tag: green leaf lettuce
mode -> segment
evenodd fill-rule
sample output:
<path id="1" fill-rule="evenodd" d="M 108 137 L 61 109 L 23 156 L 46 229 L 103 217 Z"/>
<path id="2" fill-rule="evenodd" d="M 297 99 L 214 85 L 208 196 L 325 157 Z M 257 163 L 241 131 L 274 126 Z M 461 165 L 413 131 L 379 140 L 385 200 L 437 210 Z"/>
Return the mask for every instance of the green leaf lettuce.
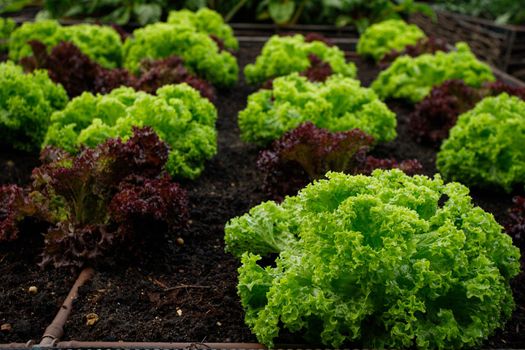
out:
<path id="1" fill-rule="evenodd" d="M 449 138 L 443 142 L 441 149 L 437 156 L 437 166 L 439 170 L 446 178 L 472 185 L 501 187 L 509 193 L 514 185 L 525 185 L 525 121 L 525 102 L 519 98 L 503 93 L 496 97 L 487 97 L 480 102 L 471 110 L 459 116 L 456 125 L 451 129 Z"/>
<path id="2" fill-rule="evenodd" d="M 214 106 L 197 91 L 185 84 L 178 85 L 167 85 L 158 89 L 156 96 L 124 87 L 116 89 L 106 95 L 93 95 L 87 92 L 73 99 L 64 110 L 54 113 L 51 118 L 51 124 L 47 133 L 44 144 L 60 147 L 73 153 L 83 146 L 94 147 L 110 138 L 120 137 L 126 139 L 132 135 L 132 126 L 151 126 L 160 138 L 171 147 L 166 168 L 171 175 L 176 177 L 195 178 L 202 172 L 206 160 L 211 158 L 217 151 L 215 122 L 217 117 L 217 112 Z"/>
<path id="3" fill-rule="evenodd" d="M 489 66 L 478 60 L 465 43 L 457 43 L 456 50 L 448 53 L 439 51 L 434 54 L 424 54 L 417 57 L 399 56 L 386 70 L 382 71 L 370 87 L 383 99 L 394 98 L 406 99 L 414 103 L 420 101 L 427 96 L 433 87 L 442 83 L 447 80 L 458 79 L 463 80 L 468 86 L 479 87 L 485 82 L 495 81 L 494 76 Z"/>
<path id="4" fill-rule="evenodd" d="M 273 35 L 265 44 L 261 53 L 257 58 L 255 64 L 249 64 L 245 67 L 244 72 L 246 79 L 249 84 L 253 84 L 262 83 L 270 79 L 296 72 L 302 72 L 310 66 L 309 55 L 313 54 L 323 61 L 329 63 L 334 73 L 353 78 L 356 76 L 356 66 L 351 62 L 347 63 L 345 59 L 344 52 L 335 46 L 331 47 L 320 41 L 306 42 L 304 37 L 300 34 L 292 36 L 283 36 Z"/>
<path id="5" fill-rule="evenodd" d="M 328 173 L 326 180 L 316 181 L 280 204 L 266 202 L 254 208 L 247 214 L 231 220 L 225 227 L 226 250 L 241 258 L 238 292 L 246 312 L 245 320 L 262 344 L 272 347 L 282 329 L 304 335 L 305 340 L 339 348 L 348 341 L 357 341 L 365 347 L 406 347 L 450 349 L 477 346 L 508 319 L 514 307 L 509 281 L 518 274 L 520 253 L 492 215 L 473 205 L 467 188 L 458 183 L 444 184 L 438 174 L 434 179 L 424 176 L 411 177 L 398 170 L 377 170 L 370 176 L 352 176 L 339 173 Z M 278 254 L 274 266 L 261 266 L 261 257 L 270 253 Z"/>
<path id="6" fill-rule="evenodd" d="M 311 82 L 295 73 L 274 80 L 272 90 L 262 89 L 249 96 L 247 107 L 239 113 L 238 122 L 242 139 L 246 141 L 264 145 L 276 139 L 305 121 L 310 121 L 317 126 L 333 131 L 346 131 L 351 129 L 358 128 L 372 136 L 378 141 L 388 141 L 394 139 L 396 135 L 396 117 L 371 89 L 361 87 L 359 81 L 338 75 L 329 77 L 325 83 Z"/>

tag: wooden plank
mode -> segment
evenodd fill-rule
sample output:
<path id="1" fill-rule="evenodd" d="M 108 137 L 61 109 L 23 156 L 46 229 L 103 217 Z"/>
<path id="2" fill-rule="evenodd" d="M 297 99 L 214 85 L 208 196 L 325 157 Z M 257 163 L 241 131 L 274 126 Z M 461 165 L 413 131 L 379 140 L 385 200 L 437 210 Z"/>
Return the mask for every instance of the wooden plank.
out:
<path id="1" fill-rule="evenodd" d="M 513 76 L 512 76 L 505 72 L 493 66 L 491 67 L 497 79 L 502 81 L 510 85 L 518 87 L 522 87 L 525 88 L 525 82 Z"/>
<path id="2" fill-rule="evenodd" d="M 285 31 L 296 30 L 310 32 L 308 31 L 321 32 L 344 33 L 357 33 L 356 28 L 351 26 L 338 27 L 331 25 L 301 25 L 279 26 L 274 24 L 258 23 L 228 23 L 234 30 L 251 30 L 274 31 Z"/>
<path id="3" fill-rule="evenodd" d="M 509 30 L 519 32 L 525 33 L 525 26 L 521 25 L 497 24 L 494 21 L 486 19 L 455 13 L 444 10 L 439 10 L 437 14 L 441 13 L 450 17 L 455 17 L 462 20 L 496 28 Z"/>

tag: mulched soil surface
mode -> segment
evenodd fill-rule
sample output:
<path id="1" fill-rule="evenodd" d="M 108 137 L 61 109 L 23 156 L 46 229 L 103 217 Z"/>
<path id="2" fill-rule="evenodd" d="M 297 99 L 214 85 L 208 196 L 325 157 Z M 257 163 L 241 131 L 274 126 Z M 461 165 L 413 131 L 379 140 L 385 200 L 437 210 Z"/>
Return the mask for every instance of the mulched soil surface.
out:
<path id="1" fill-rule="evenodd" d="M 248 95 L 255 90 L 241 79 L 239 85 L 229 91 L 220 92 L 217 103 L 218 111 L 219 151 L 217 156 L 209 161 L 202 176 L 196 181 L 182 183 L 191 197 L 191 225 L 179 234 L 185 245 L 177 245 L 174 237 L 158 251 L 148 253 L 141 263 L 114 262 L 98 267 L 95 277 L 81 289 L 72 314 L 66 325 L 64 339 L 114 341 L 256 342 L 255 338 L 243 321 L 243 312 L 236 293 L 238 261 L 224 252 L 224 224 L 232 217 L 243 214 L 266 198 L 261 189 L 261 177 L 255 166 L 258 149 L 241 141 L 236 123 L 237 112 L 245 107 Z M 74 275 L 68 271 L 40 270 L 36 265 L 39 251 L 28 251 L 28 244 L 0 248 L 0 323 L 12 323 L 11 332 L 0 332 L 0 343 L 39 339 L 45 327 L 52 318 L 73 282 Z M 417 158 L 424 166 L 424 174 L 434 175 L 436 150 L 416 143 L 408 131 L 408 116 L 412 107 L 397 101 L 387 103 L 398 115 L 398 137 L 395 141 L 376 147 L 373 155 L 403 159 Z M 512 282 L 517 308 L 504 330 L 500 330 L 486 342 L 485 347 L 502 348 L 525 348 L 525 272 Z M 38 163 L 36 154 L 24 154 L 3 149 L 0 156 L 0 183 L 26 183 L 29 179 L 30 169 Z M 493 213 L 498 221 L 504 225 L 512 196 L 484 190 L 473 189 L 472 194 L 476 204 Z M 380 71 L 375 66 L 354 56 L 349 57 L 358 64 L 359 78 L 366 87 Z M 262 44 L 242 43 L 238 56 L 241 68 L 254 60 Z M 100 320 L 93 326 L 86 326 L 86 316 L 95 312 Z M 279 341 L 285 343 L 301 342 L 290 335 L 283 335 Z M 32 285 L 38 286 L 40 292 L 31 296 L 26 289 Z"/>

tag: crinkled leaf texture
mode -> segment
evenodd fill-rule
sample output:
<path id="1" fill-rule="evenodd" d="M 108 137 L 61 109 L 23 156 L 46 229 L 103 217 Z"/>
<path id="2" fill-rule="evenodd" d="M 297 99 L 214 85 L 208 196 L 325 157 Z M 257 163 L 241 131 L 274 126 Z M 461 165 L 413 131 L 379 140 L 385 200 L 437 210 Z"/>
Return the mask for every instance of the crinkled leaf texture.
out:
<path id="1" fill-rule="evenodd" d="M 488 96 L 496 96 L 503 92 L 513 95 L 525 100 L 525 88 L 512 86 L 500 81 L 486 83 L 480 88 L 476 88 L 470 87 L 460 80 L 449 80 L 439 85 L 434 87 L 428 96 L 416 105 L 414 111 L 410 116 L 410 124 L 411 130 L 419 142 L 425 142 L 436 145 L 440 144 L 442 140 L 447 138 L 450 130 L 455 124 L 459 115 L 466 112 L 475 106 L 479 101 Z"/>
<path id="2" fill-rule="evenodd" d="M 202 96 L 207 98 L 211 101 L 216 100 L 216 95 L 214 87 L 206 81 L 190 74 L 186 68 L 182 59 L 177 56 L 169 56 L 169 57 L 157 60 L 143 60 L 141 63 L 140 74 L 140 78 L 136 79 L 131 85 L 138 90 L 144 91 L 153 94 L 161 87 L 165 85 L 185 83 L 192 87 L 200 92 Z"/>
<path id="3" fill-rule="evenodd" d="M 217 12 L 204 7 L 195 12 L 185 9 L 178 11 L 171 11 L 168 16 L 167 22 L 172 24 L 189 26 L 195 30 L 209 35 L 213 35 L 220 39 L 228 49 L 237 50 L 239 45 L 231 27 L 225 23 L 223 17 Z"/>
<path id="4" fill-rule="evenodd" d="M 191 73 L 194 73 L 210 82 L 214 85 L 222 87 L 232 86 L 238 79 L 238 65 L 235 57 L 227 51 L 220 51 L 218 45 L 206 34 L 196 31 L 190 26 L 165 23 L 156 23 L 134 31 L 133 36 L 126 39 L 123 49 L 124 55 L 124 67 L 135 73 L 139 71 L 141 61 L 145 59 L 159 59 L 174 55 L 181 56 Z"/>
<path id="5" fill-rule="evenodd" d="M 63 41 L 69 41 L 73 43 L 86 55 L 106 68 L 115 68 L 120 66 L 122 61 L 122 44 L 118 32 L 114 29 L 108 26 L 104 26 L 89 24 L 82 24 L 67 26 L 61 26 L 56 20 L 43 20 L 34 22 L 25 22 L 12 33 L 9 43 L 9 58 L 16 62 L 33 54 L 28 42 L 34 40 L 42 41 L 49 50 L 58 44 Z"/>
<path id="6" fill-rule="evenodd" d="M 449 80 L 432 89 L 429 95 L 416 105 L 414 110 L 410 116 L 410 124 L 411 130 L 418 141 L 438 145 L 448 137 L 449 131 L 455 124 L 458 116 L 472 108 L 482 97 L 478 90 L 468 86 L 461 80 Z"/>
<path id="7" fill-rule="evenodd" d="M 314 54 L 309 54 L 308 58 L 310 62 L 310 66 L 304 71 L 299 74 L 308 78 L 307 79 L 313 82 L 323 82 L 327 80 L 329 76 L 333 75 L 333 71 L 329 63 L 322 60 Z"/>
<path id="8" fill-rule="evenodd" d="M 45 144 L 60 147 L 74 153 L 81 146 L 93 147 L 112 137 L 129 137 L 132 132 L 132 126 L 151 126 L 160 138 L 170 146 L 170 152 L 166 168 L 171 175 L 176 177 L 195 178 L 202 172 L 206 160 L 211 158 L 217 151 L 215 122 L 217 117 L 217 111 L 211 102 L 201 96 L 197 91 L 186 84 L 178 85 L 167 85 L 158 89 L 156 96 L 124 87 L 116 89 L 106 95 L 85 93 L 74 99 L 62 111 L 54 113 L 45 140 Z"/>
<path id="9" fill-rule="evenodd" d="M 172 84 L 186 83 L 199 91 L 202 96 L 211 100 L 215 100 L 215 90 L 209 83 L 190 74 L 184 65 L 184 61 L 179 56 L 170 56 L 166 58 L 157 60 L 142 60 L 140 67 L 140 77 L 136 77 L 123 68 L 108 69 L 93 61 L 71 42 L 61 42 L 54 47 L 48 55 L 46 45 L 38 41 L 29 41 L 34 56 L 21 59 L 21 63 L 25 69 L 31 71 L 38 68 L 47 69 L 51 79 L 65 88 L 71 98 L 78 96 L 82 93 L 86 92 L 106 94 L 121 86 L 129 86 L 152 94 L 156 93 L 157 89 L 165 85 Z"/>
<path id="10" fill-rule="evenodd" d="M 429 94 L 433 86 L 438 85 L 447 80 L 458 79 L 463 80 L 468 86 L 479 87 L 485 82 L 495 81 L 494 76 L 489 66 L 477 59 L 466 43 L 456 43 L 456 50 L 446 53 L 439 51 L 434 54 L 424 54 L 417 57 L 402 56 L 397 58 L 386 70 L 382 71 L 370 87 L 383 99 L 396 98 L 405 99 L 415 103 L 420 101 Z"/>
<path id="11" fill-rule="evenodd" d="M 293 195 L 312 180 L 321 178 L 329 171 L 347 171 L 355 168 L 359 161 L 358 152 L 366 152 L 366 148 L 373 143 L 373 138 L 358 129 L 354 129 L 349 131 L 332 133 L 324 129 L 318 128 L 309 121 L 286 133 L 279 139 L 273 142 L 270 148 L 261 152 L 257 160 L 257 166 L 263 175 L 263 189 L 272 199 L 281 200 L 287 195 Z"/>
<path id="12" fill-rule="evenodd" d="M 312 180 L 323 178 L 328 171 L 336 171 L 351 174 L 369 174 L 376 168 L 386 169 L 401 168 L 405 173 L 414 174 L 423 168 L 417 160 L 403 161 L 399 163 L 393 159 L 380 159 L 366 155 L 374 141 L 372 137 L 357 128 L 343 132 L 332 132 L 317 127 L 309 121 L 286 133 L 279 139 L 273 142 L 270 148 L 261 152 L 256 164 L 263 175 L 264 181 L 263 190 L 274 199 L 282 199 L 286 195 L 293 195 Z"/>
<path id="13" fill-rule="evenodd" d="M 111 139 L 93 149 L 83 149 L 78 156 L 73 156 L 62 150 L 48 147 L 40 154 L 43 165 L 33 170 L 31 185 L 24 189 L 13 186 L 0 186 L 0 243 L 14 240 L 18 238 L 22 221 L 27 218 L 36 219 L 46 227 L 41 266 L 51 264 L 57 267 L 79 267 L 89 264 L 96 264 L 103 257 L 133 253 L 138 256 L 146 247 L 163 242 L 164 234 L 172 233 L 185 226 L 188 216 L 188 207 L 186 192 L 170 179 L 162 170 L 168 158 L 168 146 L 161 141 L 151 128 L 134 128 L 132 137 L 126 143 L 119 139 Z"/>
<path id="14" fill-rule="evenodd" d="M 310 66 L 303 71 L 298 74 L 305 77 L 310 81 L 313 82 L 325 82 L 332 74 L 333 76 L 333 71 L 329 63 L 323 61 L 318 57 L 314 54 L 309 54 L 308 59 L 310 62 Z M 261 89 L 272 89 L 275 78 L 267 80 L 264 84 L 261 85 Z"/>
<path id="15" fill-rule="evenodd" d="M 157 248 L 165 242 L 164 237 L 166 233 L 172 234 L 186 225 L 188 218 L 188 202 L 186 193 L 177 183 L 171 183 L 169 176 L 150 179 L 142 177 L 137 177 L 123 181 L 117 189 L 112 189 L 93 202 L 98 207 L 92 208 L 90 202 L 84 201 L 82 210 L 99 210 L 103 216 L 82 222 L 77 222 L 75 217 L 61 221 L 49 229 L 45 235 L 45 244 L 41 266 L 52 264 L 55 268 L 66 267 L 81 267 L 87 264 L 95 264 L 101 259 L 110 255 L 117 256 L 131 255 L 140 256 L 143 251 L 149 247 Z M 89 191 L 98 191 L 96 187 L 90 188 L 86 186 L 82 189 Z"/>
<path id="16" fill-rule="evenodd" d="M 249 64 L 245 67 L 244 72 L 246 79 L 249 84 L 257 84 L 262 83 L 270 79 L 287 75 L 294 72 L 304 72 L 311 64 L 308 56 L 313 54 L 323 61 L 329 63 L 333 72 L 348 77 L 352 78 L 356 76 L 356 66 L 351 62 L 346 62 L 344 52 L 335 46 L 331 47 L 322 41 L 316 40 L 307 42 L 303 36 L 298 34 L 293 36 L 283 36 L 273 35 L 265 44 L 261 53 L 257 58 L 255 64 Z"/>
<path id="17" fill-rule="evenodd" d="M 4 185 L 0 187 L 0 242 L 4 242 L 13 241 L 19 238 L 19 224 L 25 217 L 34 215 L 37 211 L 37 209 L 33 203 L 29 200 L 24 192 L 24 189 L 16 185 Z"/>
<path id="18" fill-rule="evenodd" d="M 36 69 L 46 69 L 51 79 L 55 82 L 62 85 L 67 92 L 70 98 L 78 96 L 83 92 L 102 93 L 107 93 L 121 86 L 127 86 L 132 85 L 135 80 L 125 69 L 119 68 L 109 69 L 103 67 L 85 55 L 74 43 L 63 41 L 54 46 L 49 54 L 47 52 L 47 47 L 40 41 L 33 40 L 29 42 L 34 56 L 22 58 L 20 62 L 26 71 L 32 71 Z"/>
<path id="19" fill-rule="evenodd" d="M 400 50 L 395 49 L 384 55 L 379 63 L 380 67 L 387 67 L 397 58 L 404 55 L 407 55 L 411 57 L 416 57 L 426 53 L 429 54 L 434 54 L 439 51 L 446 52 L 450 52 L 448 45 L 445 40 L 431 36 L 432 37 L 424 37 L 420 39 L 414 44 L 408 45 Z"/>
<path id="20" fill-rule="evenodd" d="M 396 135 L 396 117 L 371 89 L 361 87 L 359 81 L 338 75 L 329 77 L 324 83 L 318 82 L 311 82 L 306 78 L 294 73 L 287 76 L 278 78 L 273 81 L 271 90 L 263 89 L 249 96 L 247 107 L 239 113 L 238 123 L 243 140 L 264 145 L 280 137 L 286 132 L 296 127 L 303 122 L 309 121 L 319 127 L 334 131 L 345 131 L 358 128 L 372 136 L 379 142 L 393 140 Z"/>
<path id="21" fill-rule="evenodd" d="M 55 111 L 61 109 L 66 105 L 68 98 L 64 89 L 50 80 L 46 71 L 38 70 L 30 74 L 24 74 L 22 68 L 10 62 L 0 63 L 0 138 L 4 144 L 9 144 L 18 149 L 30 151 L 38 149 L 44 138 L 49 122 L 51 114 Z"/>
<path id="22" fill-rule="evenodd" d="M 369 26 L 360 37 L 357 46 L 357 53 L 363 56 L 367 56 L 372 57 L 375 61 L 379 61 L 387 54 L 394 50 L 403 50 L 406 46 L 416 44 L 421 39 L 425 37 L 425 33 L 414 24 L 408 24 L 404 21 L 400 19 L 391 19 Z"/>
<path id="23" fill-rule="evenodd" d="M 245 320 L 260 341 L 271 348 L 282 327 L 327 345 L 337 347 L 348 341 L 359 341 L 366 347 L 407 347 L 451 349 L 478 345 L 510 317 L 514 304 L 509 282 L 519 271 L 520 252 L 490 214 L 472 205 L 467 188 L 458 183 L 444 184 L 438 174 L 433 180 L 425 176 L 408 176 L 399 170 L 377 170 L 370 176 L 353 176 L 330 172 L 327 179 L 311 184 L 294 197 L 287 197 L 281 205 L 269 201 L 251 209 L 250 213 L 231 220 L 225 227 L 226 249 L 241 258 L 238 292 L 246 312 Z M 278 252 L 274 267 L 260 265 L 261 256 Z"/>
<path id="24" fill-rule="evenodd" d="M 449 138 L 444 141 L 437 156 L 436 165 L 440 172 L 445 178 L 461 182 L 470 185 L 498 187 L 510 192 L 513 186 L 525 184 L 525 128 L 525 102 L 517 97 L 503 93 L 495 97 L 486 97 L 471 110 L 459 116 L 456 125 L 451 129 Z"/>

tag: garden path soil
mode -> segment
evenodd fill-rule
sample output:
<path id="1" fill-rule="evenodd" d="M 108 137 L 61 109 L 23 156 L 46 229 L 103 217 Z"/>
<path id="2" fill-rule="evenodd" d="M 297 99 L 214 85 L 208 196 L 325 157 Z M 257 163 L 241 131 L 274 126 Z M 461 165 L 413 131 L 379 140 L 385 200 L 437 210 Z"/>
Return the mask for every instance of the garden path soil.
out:
<path id="1" fill-rule="evenodd" d="M 114 261 L 98 267 L 95 277 L 82 288 L 66 327 L 64 339 L 124 341 L 256 342 L 255 338 L 243 321 L 243 312 L 236 294 L 236 270 L 239 265 L 235 259 L 224 252 L 223 229 L 228 219 L 244 213 L 266 198 L 261 191 L 261 177 L 254 166 L 259 149 L 241 142 L 236 122 L 237 112 L 245 107 L 247 96 L 255 90 L 242 81 L 232 90 L 219 93 L 218 105 L 219 154 L 208 163 L 202 176 L 196 181 L 182 183 L 189 191 L 191 206 L 191 225 L 180 234 L 186 244 L 178 246 L 173 236 L 160 251 L 148 254 L 141 264 Z M 0 249 L 0 323 L 11 322 L 13 326 L 12 332 L 0 332 L 0 343 L 38 339 L 72 284 L 74 277 L 69 271 L 39 270 L 35 265 L 39 254 L 19 245 Z M 398 137 L 395 141 L 375 148 L 374 155 L 400 159 L 418 158 L 425 167 L 424 174 L 435 174 L 434 166 L 436 150 L 415 143 L 408 130 L 409 106 L 399 102 L 389 102 L 389 106 L 398 114 Z M 489 339 L 485 346 L 504 348 L 525 348 L 525 337 L 519 335 L 525 332 L 525 275 L 523 272 L 513 283 L 514 296 L 518 306 L 507 326 Z M 16 182 L 23 183 L 28 181 L 31 167 L 38 162 L 36 156 L 2 150 L 0 157 L 0 183 Z M 498 221 L 503 225 L 512 196 L 489 191 L 473 190 L 475 203 L 493 213 Z M 379 70 L 371 64 L 351 56 L 357 63 L 360 79 L 366 86 L 374 79 Z M 239 58 L 241 67 L 254 60 L 260 49 L 260 44 L 242 43 Z M 85 316 L 90 313 L 96 313 L 100 319 L 94 326 L 87 326 Z M 37 285 L 40 291 L 35 297 L 27 293 L 29 285 Z M 279 341 L 289 343 L 301 341 L 285 334 Z"/>

